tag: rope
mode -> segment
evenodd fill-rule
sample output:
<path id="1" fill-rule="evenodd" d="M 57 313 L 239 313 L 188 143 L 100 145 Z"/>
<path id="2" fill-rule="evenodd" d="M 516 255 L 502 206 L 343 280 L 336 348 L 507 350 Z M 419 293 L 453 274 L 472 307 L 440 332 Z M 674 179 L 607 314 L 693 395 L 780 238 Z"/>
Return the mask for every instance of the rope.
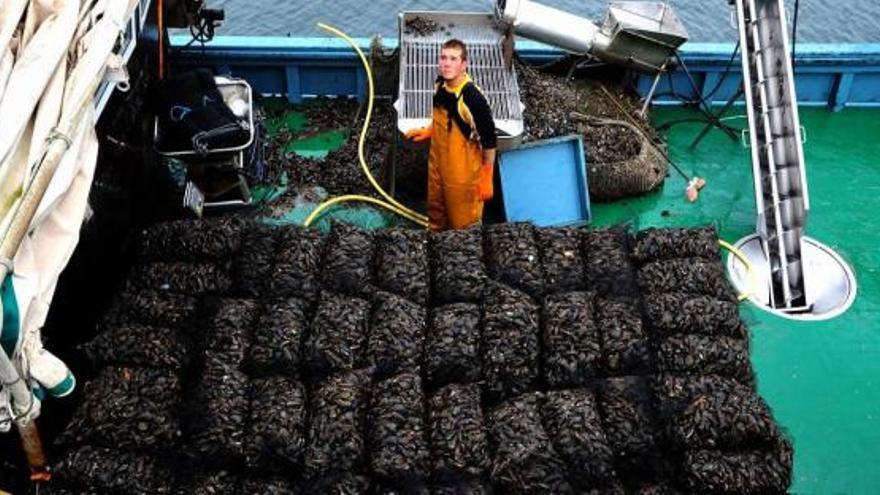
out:
<path id="1" fill-rule="evenodd" d="M 727 250 L 743 263 L 746 268 L 749 282 L 749 290 L 739 294 L 738 299 L 741 301 L 747 300 L 751 295 L 756 293 L 757 281 L 755 277 L 756 273 L 751 263 L 750 262 L 741 251 L 726 241 L 719 239 L 719 243 L 721 247 Z"/>
<path id="2" fill-rule="evenodd" d="M 372 175 L 365 159 L 364 148 L 367 130 L 371 119 L 374 99 L 374 83 L 371 69 L 362 51 L 350 37 L 335 27 L 322 23 L 317 23 L 318 27 L 336 35 L 342 38 L 355 50 L 359 57 L 367 75 L 368 87 L 367 109 L 364 121 L 358 141 L 358 159 L 367 178 L 376 191 L 384 198 L 385 202 L 371 198 L 367 201 L 368 196 L 349 195 L 331 199 L 318 207 L 309 217 L 312 220 L 329 206 L 336 203 L 349 200 L 357 200 L 366 201 L 377 204 L 406 218 L 422 226 L 428 227 L 428 218 L 398 202 L 381 187 Z M 307 219 L 305 226 L 311 225 L 309 219 Z"/>
<path id="3" fill-rule="evenodd" d="M 59 131 L 57 127 L 53 127 L 47 137 L 45 141 L 47 148 L 54 140 L 59 140 L 63 141 L 65 145 L 65 149 L 69 149 L 72 145 L 72 138 L 69 136 Z"/>

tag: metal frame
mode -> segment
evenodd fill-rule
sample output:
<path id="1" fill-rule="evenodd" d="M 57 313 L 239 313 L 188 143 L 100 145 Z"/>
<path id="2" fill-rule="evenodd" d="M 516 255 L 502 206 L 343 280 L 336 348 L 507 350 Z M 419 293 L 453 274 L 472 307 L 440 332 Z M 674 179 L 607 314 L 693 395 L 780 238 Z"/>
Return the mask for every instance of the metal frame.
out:
<path id="1" fill-rule="evenodd" d="M 251 86 L 244 79 L 232 78 L 225 76 L 215 76 L 215 80 L 218 89 L 223 96 L 225 101 L 235 95 L 236 87 L 244 94 L 248 112 L 246 118 L 248 123 L 249 137 L 247 141 L 243 144 L 235 147 L 212 149 L 208 150 L 207 155 L 238 152 L 247 148 L 252 145 L 255 138 L 255 134 L 253 118 L 253 94 Z M 156 152 L 164 156 L 173 157 L 200 156 L 197 152 L 191 149 L 183 150 L 163 150 L 159 148 L 159 121 L 157 116 L 154 120 L 154 148 Z"/>
<path id="2" fill-rule="evenodd" d="M 401 132 L 429 125 L 433 109 L 433 95 L 441 44 L 452 36 L 467 43 L 469 53 L 468 72 L 486 97 L 493 112 L 496 128 L 509 136 L 520 136 L 524 129 L 520 92 L 514 69 L 505 65 L 503 51 L 504 33 L 498 30 L 491 15 L 486 13 L 413 11 L 399 13 L 400 74 L 398 96 L 395 106 L 398 112 L 398 128 Z M 432 20 L 444 27 L 428 36 L 420 36 L 406 32 L 406 22 L 416 17 Z"/>
<path id="3" fill-rule="evenodd" d="M 149 11 L 151 0 L 139 0 L 138 4 L 135 6 L 133 14 L 127 23 L 124 30 L 120 34 L 120 39 L 118 48 L 115 53 L 121 57 L 123 62 L 127 64 L 135 50 L 138 39 L 144 27 Z M 115 89 L 128 90 L 121 85 L 112 81 L 103 81 L 95 94 L 95 119 L 100 117 Z"/>

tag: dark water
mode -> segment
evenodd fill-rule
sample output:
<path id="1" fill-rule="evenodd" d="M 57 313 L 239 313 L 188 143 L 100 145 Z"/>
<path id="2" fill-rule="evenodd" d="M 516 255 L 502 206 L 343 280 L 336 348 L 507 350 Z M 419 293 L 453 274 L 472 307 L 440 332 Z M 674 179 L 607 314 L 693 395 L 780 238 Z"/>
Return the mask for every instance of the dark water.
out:
<path id="1" fill-rule="evenodd" d="M 397 37 L 397 12 L 411 10 L 490 11 L 494 2 L 487 0 L 448 0 L 444 2 L 421 0 L 292 0 L 209 0 L 210 5 L 226 8 L 227 20 L 219 34 L 231 35 L 326 36 L 314 26 L 319 21 L 330 23 L 355 36 L 370 36 L 378 33 L 386 37 Z M 876 0 L 800 0 L 797 42 L 880 42 L 880 3 Z M 669 0 L 684 23 L 693 41 L 735 41 L 736 33 L 730 22 L 730 11 L 726 0 Z M 545 4 L 596 20 L 604 18 L 607 2 L 594 0 L 541 0 Z M 791 22 L 795 0 L 788 0 L 786 4 Z"/>

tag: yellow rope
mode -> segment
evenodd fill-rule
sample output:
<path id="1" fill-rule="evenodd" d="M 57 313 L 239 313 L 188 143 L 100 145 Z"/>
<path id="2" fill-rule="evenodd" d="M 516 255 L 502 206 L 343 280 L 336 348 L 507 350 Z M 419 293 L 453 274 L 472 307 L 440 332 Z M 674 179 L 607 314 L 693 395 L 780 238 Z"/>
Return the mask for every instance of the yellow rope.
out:
<path id="1" fill-rule="evenodd" d="M 307 218 L 304 223 L 304 227 L 309 227 L 314 221 L 330 207 L 338 203 L 349 201 L 361 201 L 377 205 L 395 212 L 400 213 L 393 205 L 378 199 L 372 197 L 361 195 L 343 195 L 331 199 L 320 204 Z"/>
<path id="2" fill-rule="evenodd" d="M 380 186 L 371 173 L 364 156 L 364 147 L 367 130 L 371 119 L 374 99 L 374 86 L 372 73 L 364 54 L 350 37 L 335 27 L 319 22 L 317 26 L 344 39 L 357 53 L 367 74 L 368 88 L 368 101 L 367 110 L 363 126 L 358 140 L 358 159 L 366 176 L 374 188 L 387 202 L 383 202 L 366 196 L 350 195 L 334 198 L 322 204 L 308 218 L 313 220 L 317 213 L 324 211 L 329 205 L 349 200 L 358 200 L 365 201 L 382 206 L 414 222 L 426 227 L 428 226 L 428 217 L 410 209 L 397 201 Z M 307 218 L 306 227 L 311 223 Z"/>
<path id="3" fill-rule="evenodd" d="M 757 282 L 755 278 L 755 272 L 753 266 L 741 251 L 726 241 L 719 239 L 719 244 L 735 256 L 739 260 L 743 263 L 747 271 L 747 278 L 749 285 L 749 290 L 741 293 L 738 300 L 742 301 L 748 299 L 752 294 L 756 294 Z"/>

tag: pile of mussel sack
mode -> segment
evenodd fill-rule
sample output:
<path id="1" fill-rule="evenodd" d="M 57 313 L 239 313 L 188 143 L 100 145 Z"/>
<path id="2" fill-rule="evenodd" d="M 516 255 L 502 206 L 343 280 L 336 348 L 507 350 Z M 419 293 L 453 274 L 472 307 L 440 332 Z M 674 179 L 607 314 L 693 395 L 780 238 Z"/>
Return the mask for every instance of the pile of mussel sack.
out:
<path id="1" fill-rule="evenodd" d="M 724 276 L 715 229 L 649 230 L 634 235 L 618 230 L 548 229 L 517 223 L 438 233 L 401 229 L 370 232 L 337 223 L 328 235 L 295 227 L 272 227 L 236 218 L 161 223 L 144 231 L 138 261 L 95 338 L 83 346 L 94 368 L 74 417 L 61 437 L 51 493 L 213 494 L 218 493 L 648 493 L 750 494 L 785 493 L 791 481 L 792 447 L 756 390 L 749 358 L 748 332 L 739 317 L 736 295 Z"/>

